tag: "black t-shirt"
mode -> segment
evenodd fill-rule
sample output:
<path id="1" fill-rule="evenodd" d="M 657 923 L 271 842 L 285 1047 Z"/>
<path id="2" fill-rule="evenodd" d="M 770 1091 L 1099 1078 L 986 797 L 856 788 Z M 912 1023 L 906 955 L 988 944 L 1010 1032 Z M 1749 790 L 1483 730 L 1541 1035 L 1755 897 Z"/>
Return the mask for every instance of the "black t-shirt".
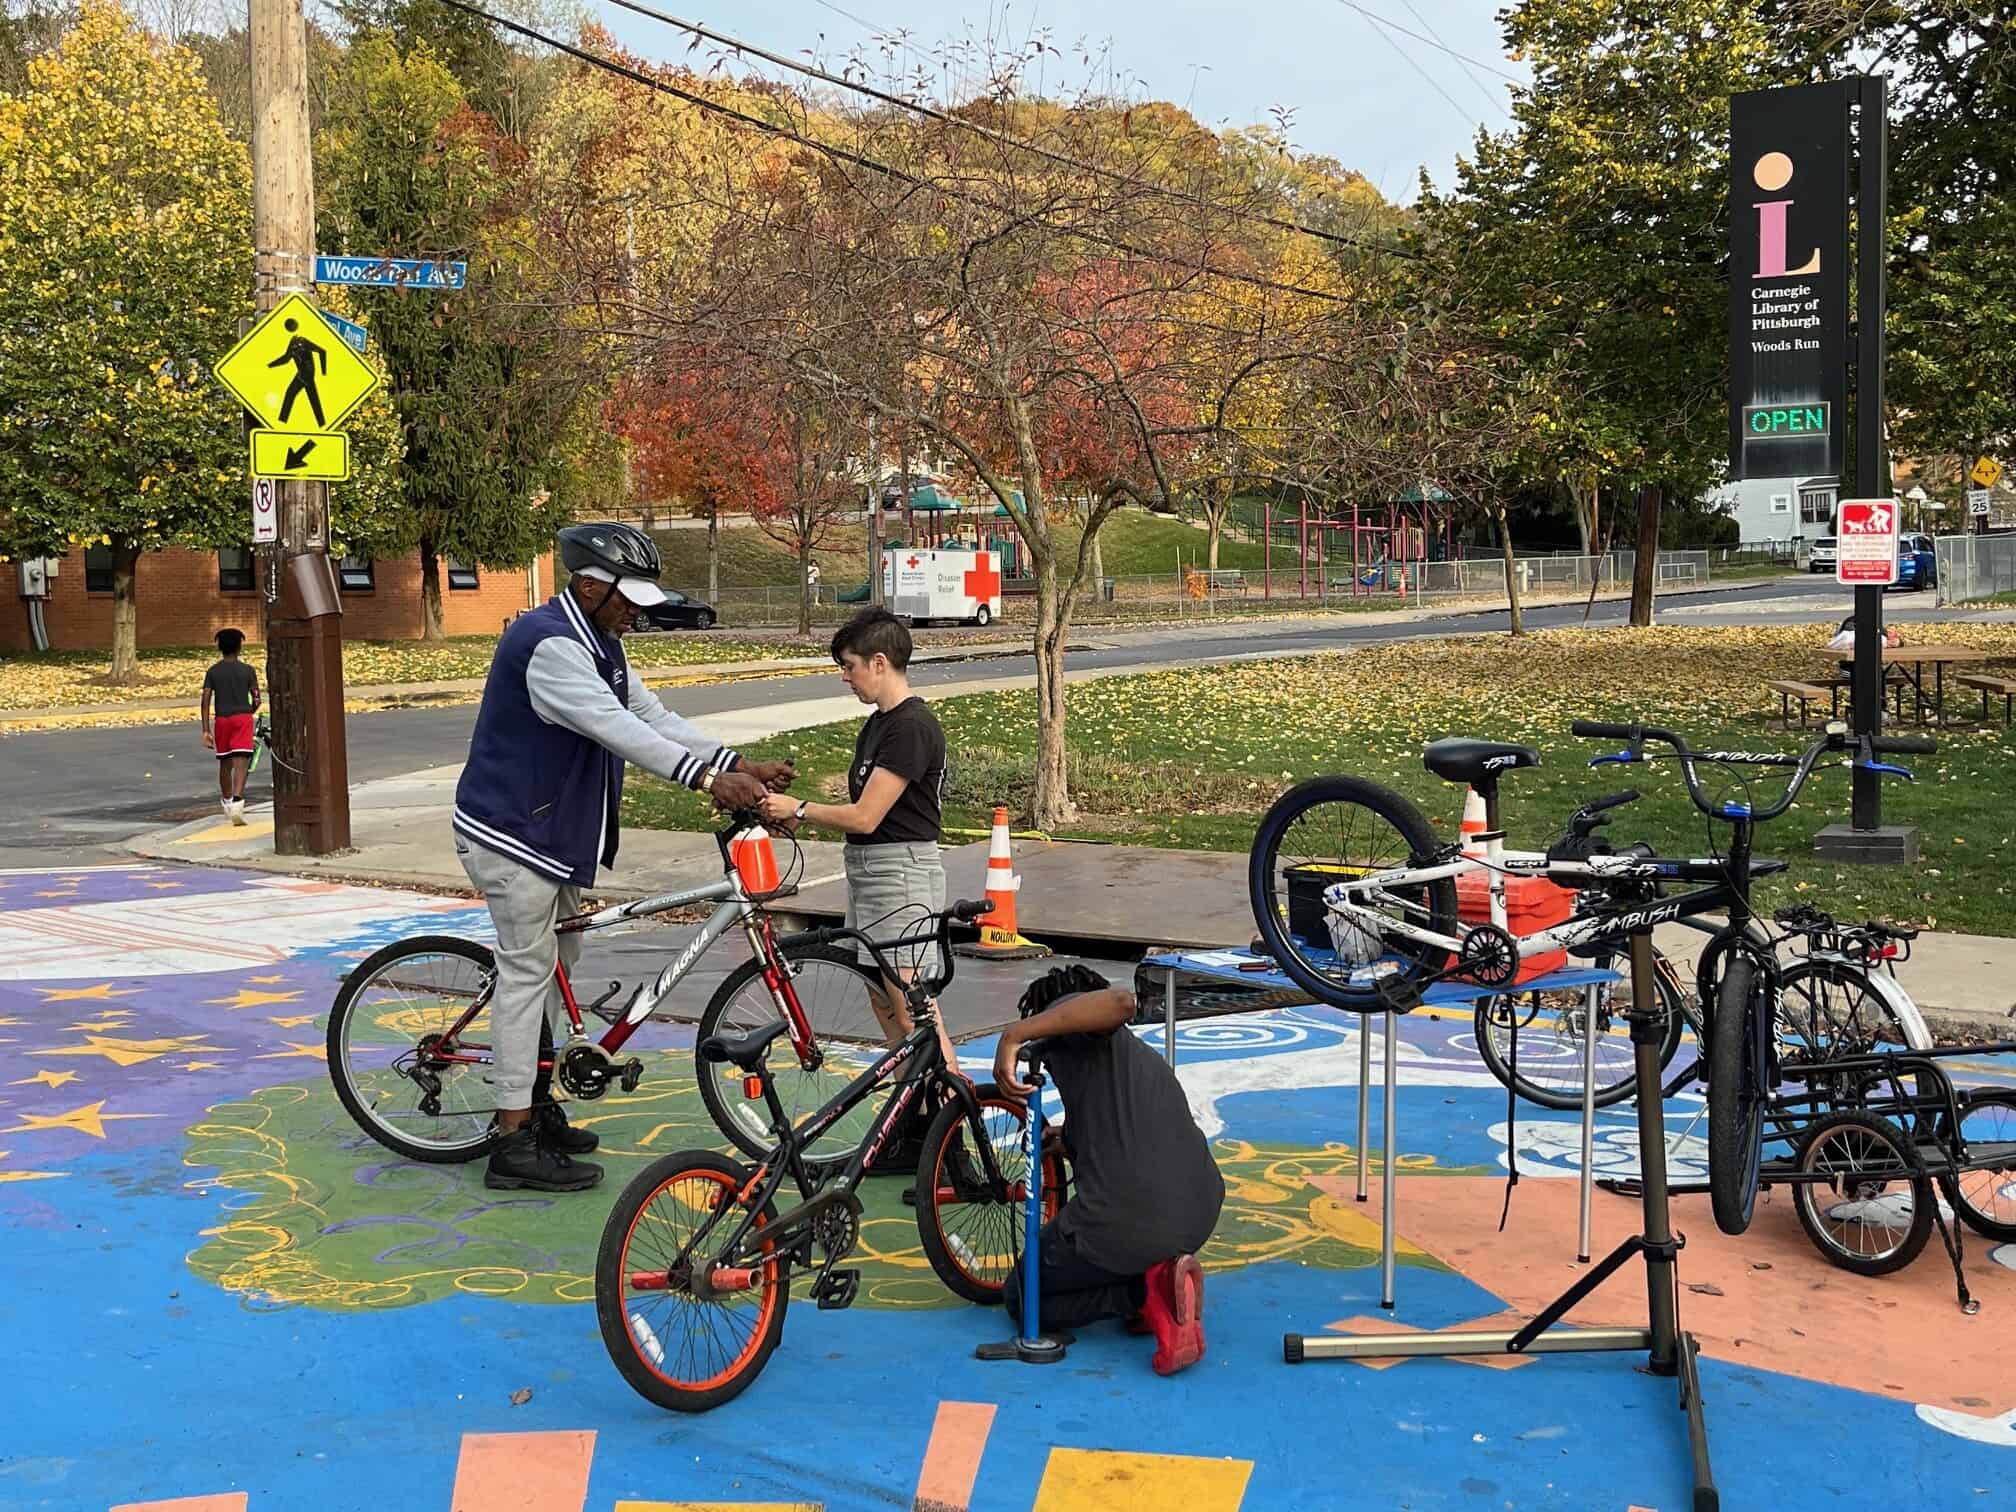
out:
<path id="1" fill-rule="evenodd" d="M 1106 1034 L 1070 1035 L 1043 1042 L 1040 1056 L 1065 1106 L 1064 1134 L 1075 1188 L 1057 1223 L 1085 1260 L 1122 1276 L 1144 1273 L 1149 1266 L 1201 1248 L 1210 1238 L 1223 1204 L 1224 1182 L 1172 1067 L 1123 1027 Z"/>
<path id="2" fill-rule="evenodd" d="M 239 659 L 225 658 L 214 663 L 205 673 L 204 688 L 213 695 L 213 716 L 225 717 L 250 713 L 255 709 L 256 672 L 251 665 Z"/>
<path id="3" fill-rule="evenodd" d="M 868 835 L 849 834 L 850 844 L 933 843 L 939 841 L 946 770 L 946 740 L 941 726 L 922 697 L 912 696 L 891 710 L 872 713 L 859 732 L 847 782 L 851 801 L 859 802 L 875 767 L 883 767 L 905 779 L 906 786 L 878 827 Z"/>

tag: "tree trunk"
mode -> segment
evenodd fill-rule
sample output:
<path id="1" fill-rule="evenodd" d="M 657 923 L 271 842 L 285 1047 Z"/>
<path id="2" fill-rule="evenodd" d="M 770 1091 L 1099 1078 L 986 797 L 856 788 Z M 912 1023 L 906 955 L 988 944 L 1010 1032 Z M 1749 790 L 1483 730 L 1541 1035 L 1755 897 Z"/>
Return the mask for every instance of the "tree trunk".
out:
<path id="1" fill-rule="evenodd" d="M 883 607 L 885 603 L 883 577 L 884 543 L 883 520 L 879 485 L 871 479 L 869 494 L 867 529 L 867 604 L 874 607 Z M 900 471 L 899 496 L 907 502 L 908 492 L 909 458 L 907 440 L 899 435 L 899 465 Z"/>
<path id="2" fill-rule="evenodd" d="M 707 594 L 709 605 L 718 605 L 720 592 L 719 573 L 719 500 L 709 499 L 707 507 Z"/>
<path id="3" fill-rule="evenodd" d="M 445 639 L 442 608 L 441 567 L 436 548 L 431 540 L 423 538 L 420 545 L 421 597 L 423 616 L 422 636 L 424 640 L 432 642 Z"/>
<path id="4" fill-rule="evenodd" d="M 813 589 L 809 575 L 812 556 L 809 530 L 808 526 L 799 533 L 798 544 L 799 609 L 797 631 L 801 638 L 809 636 L 810 632 Z"/>
<path id="5" fill-rule="evenodd" d="M 1501 550 L 1509 609 L 1509 632 L 1513 637 L 1523 636 L 1523 615 L 1516 559 L 1510 535 L 1507 512 L 1502 508 L 1494 512 Z"/>
<path id="6" fill-rule="evenodd" d="M 1577 528 L 1581 554 L 1586 558 L 1595 554 L 1594 498 L 1572 479 L 1564 479 L 1562 485 L 1568 498 Z"/>
<path id="7" fill-rule="evenodd" d="M 1076 821 L 1077 811 L 1069 796 L 1066 744 L 1064 657 L 1069 618 L 1060 591 L 1054 557 L 1046 550 L 1032 553 L 1037 589 L 1034 647 L 1038 702 L 1038 733 L 1031 824 L 1039 830 L 1051 830 Z"/>
<path id="8" fill-rule="evenodd" d="M 1103 586 L 1105 575 L 1103 564 L 1103 544 L 1099 533 L 1095 531 L 1091 538 L 1089 550 L 1089 568 L 1094 593 L 1103 597 Z M 1096 503 L 1096 498 L 1087 502 L 1087 515 L 1088 521 Z"/>
<path id="9" fill-rule="evenodd" d="M 132 542 L 120 541 L 113 544 L 113 639 L 108 680 L 115 684 L 133 684 L 140 681 L 137 653 L 137 611 L 136 578 L 139 547 Z"/>
<path id="10" fill-rule="evenodd" d="M 1207 553 L 1208 571 L 1215 573 L 1219 566 L 1220 543 L 1223 521 L 1224 505 L 1207 505 L 1205 507 L 1207 535 Z"/>
<path id="11" fill-rule="evenodd" d="M 1639 496 L 1637 547 L 1630 606 L 1630 624 L 1634 627 L 1645 627 L 1653 624 L 1653 600 L 1656 581 L 1662 498 L 1662 486 L 1656 482 L 1641 485 Z"/>

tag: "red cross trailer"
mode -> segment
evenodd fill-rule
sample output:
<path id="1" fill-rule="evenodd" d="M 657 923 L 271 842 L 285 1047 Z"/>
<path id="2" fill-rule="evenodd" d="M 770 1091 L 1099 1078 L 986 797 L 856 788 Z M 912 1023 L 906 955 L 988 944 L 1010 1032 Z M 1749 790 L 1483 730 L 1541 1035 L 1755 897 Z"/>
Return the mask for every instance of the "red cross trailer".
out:
<path id="1" fill-rule="evenodd" d="M 987 625 L 1000 616 L 1002 579 L 997 555 L 989 551 L 893 548 L 884 555 L 884 598 L 892 612 L 916 625 L 936 621 Z"/>

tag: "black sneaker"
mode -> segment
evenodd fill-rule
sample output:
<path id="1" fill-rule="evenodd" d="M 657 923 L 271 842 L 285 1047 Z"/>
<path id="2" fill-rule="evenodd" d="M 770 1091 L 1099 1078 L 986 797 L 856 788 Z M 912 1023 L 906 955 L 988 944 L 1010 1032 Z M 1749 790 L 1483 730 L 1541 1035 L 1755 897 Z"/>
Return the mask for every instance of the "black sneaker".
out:
<path id="1" fill-rule="evenodd" d="M 558 1193 L 581 1191 L 597 1185 L 604 1175 L 600 1165 L 574 1160 L 542 1140 L 536 1122 L 531 1121 L 499 1139 L 491 1151 L 484 1184 L 492 1189 L 525 1189 Z"/>
<path id="2" fill-rule="evenodd" d="M 551 1101 L 536 1104 L 532 1112 L 532 1122 L 538 1125 L 546 1144 L 553 1149 L 570 1156 L 582 1155 L 595 1151 L 599 1145 L 599 1136 L 591 1130 L 574 1128 L 569 1123 L 562 1107 L 558 1102 Z"/>
<path id="3" fill-rule="evenodd" d="M 907 1175 L 914 1177 L 924 1154 L 924 1141 L 921 1133 L 906 1132 L 887 1142 L 873 1160 L 866 1165 L 864 1175 L 872 1177 Z"/>

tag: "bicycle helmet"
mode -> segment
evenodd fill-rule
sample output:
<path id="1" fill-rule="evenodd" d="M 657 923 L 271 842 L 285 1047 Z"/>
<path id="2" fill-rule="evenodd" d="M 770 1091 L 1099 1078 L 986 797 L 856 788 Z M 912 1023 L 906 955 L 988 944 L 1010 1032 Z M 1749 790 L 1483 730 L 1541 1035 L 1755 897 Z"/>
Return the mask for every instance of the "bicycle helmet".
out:
<path id="1" fill-rule="evenodd" d="M 642 531 L 613 521 L 566 526 L 556 536 L 561 561 L 569 573 L 617 583 L 625 598 L 641 608 L 665 601 L 657 581 L 661 571 L 661 559 L 655 544 Z"/>

